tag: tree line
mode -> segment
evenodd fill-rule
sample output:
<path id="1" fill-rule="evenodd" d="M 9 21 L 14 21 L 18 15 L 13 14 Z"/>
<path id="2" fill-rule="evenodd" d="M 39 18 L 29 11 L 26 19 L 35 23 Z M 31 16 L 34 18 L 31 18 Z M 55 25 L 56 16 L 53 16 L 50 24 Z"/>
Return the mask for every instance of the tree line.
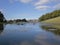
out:
<path id="1" fill-rule="evenodd" d="M 10 23 L 17 22 L 15 23 L 20 22 L 27 22 L 27 20 L 25 19 L 21 19 L 9 20 L 7 21 L 4 16 L 2 12 L 0 10 L 0 23 Z"/>
<path id="2" fill-rule="evenodd" d="M 27 20 L 25 19 L 17 19 L 13 20 L 8 20 L 7 23 L 14 23 L 23 22 L 27 22 Z"/>
<path id="3" fill-rule="evenodd" d="M 55 18 L 60 16 L 60 10 L 56 10 L 50 13 L 47 13 L 43 15 L 39 18 L 39 21 L 42 21 L 50 19 Z"/>

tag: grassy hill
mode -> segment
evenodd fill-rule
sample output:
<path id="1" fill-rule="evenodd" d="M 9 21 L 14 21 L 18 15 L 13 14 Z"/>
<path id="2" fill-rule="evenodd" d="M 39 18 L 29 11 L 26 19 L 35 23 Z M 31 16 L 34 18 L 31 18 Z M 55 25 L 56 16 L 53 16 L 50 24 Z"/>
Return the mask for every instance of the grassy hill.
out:
<path id="1" fill-rule="evenodd" d="M 46 29 L 55 29 L 55 30 L 52 30 L 52 32 L 54 32 L 55 34 L 59 34 L 60 35 L 60 10 L 57 10 L 50 13 L 45 14 L 40 17 L 39 20 L 41 22 L 45 24 L 46 23 L 46 24 L 50 24 L 50 26 L 49 25 L 46 26 L 46 25 L 45 25 L 45 27 L 44 27 L 44 25 L 43 25 L 43 28 L 46 28 Z M 48 31 L 49 31 L 49 30 Z M 51 31 L 51 30 L 50 30 Z"/>
<path id="2" fill-rule="evenodd" d="M 41 22 L 48 23 L 60 23 L 60 17 L 55 17 L 57 18 L 54 18 L 43 21 Z"/>
<path id="3" fill-rule="evenodd" d="M 55 11 L 49 13 L 47 13 L 41 16 L 39 19 L 39 20 L 41 22 L 41 21 L 49 20 L 49 19 L 52 19 L 52 20 L 49 21 L 47 21 L 48 22 L 52 21 L 55 22 L 53 20 L 59 21 L 57 19 L 60 19 L 56 17 L 60 17 L 60 10 L 55 10 Z M 53 19 L 53 18 L 55 18 Z M 57 18 L 57 19 L 56 18 Z"/>
<path id="4" fill-rule="evenodd" d="M 52 24 L 52 26 L 50 27 L 46 26 L 48 27 L 45 26 L 45 27 L 50 29 L 54 28 L 57 30 L 52 30 L 53 33 L 54 31 L 55 34 L 59 34 L 60 36 L 60 17 L 55 17 L 57 18 L 49 19 L 41 22 L 44 22 L 42 23 Z M 49 31 L 49 30 L 48 29 L 48 31 Z M 50 31 L 51 31 L 51 30 L 50 30 Z"/>

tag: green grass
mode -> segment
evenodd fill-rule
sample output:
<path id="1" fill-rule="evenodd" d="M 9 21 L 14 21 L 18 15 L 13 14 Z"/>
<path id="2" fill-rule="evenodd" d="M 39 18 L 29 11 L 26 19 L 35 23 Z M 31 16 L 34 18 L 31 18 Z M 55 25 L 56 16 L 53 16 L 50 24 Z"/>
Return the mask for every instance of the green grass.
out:
<path id="1" fill-rule="evenodd" d="M 53 25 L 50 27 L 47 26 L 46 28 L 46 26 L 42 28 L 50 29 L 51 28 L 56 28 L 58 30 L 54 30 L 50 31 L 56 34 L 59 35 L 60 35 L 60 17 L 55 17 L 57 18 L 54 18 L 47 20 L 41 22 L 49 24 L 51 23 Z M 47 31 L 49 31 L 48 29 Z"/>
<path id="2" fill-rule="evenodd" d="M 41 22 L 48 23 L 59 23 L 60 25 L 60 17 L 55 17 L 57 18 L 54 18 L 43 21 Z"/>
<path id="3" fill-rule="evenodd" d="M 51 24 L 49 23 L 53 24 L 52 28 L 53 27 L 60 29 L 60 17 L 57 17 L 55 18 L 43 21 L 41 22 L 46 23 Z"/>

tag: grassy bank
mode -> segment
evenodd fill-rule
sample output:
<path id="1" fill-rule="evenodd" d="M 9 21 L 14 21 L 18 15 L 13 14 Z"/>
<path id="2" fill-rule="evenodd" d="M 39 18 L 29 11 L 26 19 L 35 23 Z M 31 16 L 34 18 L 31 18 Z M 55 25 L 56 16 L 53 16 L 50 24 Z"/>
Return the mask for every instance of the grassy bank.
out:
<path id="1" fill-rule="evenodd" d="M 55 17 L 57 18 L 49 19 L 41 22 L 48 23 L 53 23 L 60 24 L 60 17 Z"/>
<path id="2" fill-rule="evenodd" d="M 57 17 L 55 18 L 43 21 L 41 22 L 45 23 L 52 24 L 54 25 L 52 27 L 60 29 L 60 17 Z"/>

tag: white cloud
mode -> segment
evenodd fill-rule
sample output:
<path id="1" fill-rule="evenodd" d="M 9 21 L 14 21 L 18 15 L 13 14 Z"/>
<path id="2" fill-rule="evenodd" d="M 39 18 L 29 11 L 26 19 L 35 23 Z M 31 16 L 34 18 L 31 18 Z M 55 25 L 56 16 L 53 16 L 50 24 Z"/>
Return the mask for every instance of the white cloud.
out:
<path id="1" fill-rule="evenodd" d="M 10 3 L 16 2 L 19 1 L 17 2 L 28 3 L 32 1 L 33 0 L 9 0 Z"/>
<path id="2" fill-rule="evenodd" d="M 50 2 L 52 0 L 40 0 L 34 4 L 36 5 L 34 6 L 39 5 L 45 4 Z"/>
<path id="3" fill-rule="evenodd" d="M 50 9 L 50 7 L 48 6 L 38 6 L 34 9 L 43 10 Z"/>
<path id="4" fill-rule="evenodd" d="M 13 1 L 11 0 L 8 1 L 11 3 L 13 3 Z"/>
<path id="5" fill-rule="evenodd" d="M 27 3 L 30 3 L 34 6 L 36 7 L 34 8 L 40 10 L 53 9 L 60 9 L 60 3 L 59 5 L 60 1 L 60 0 L 35 0 L 37 1 L 33 0 L 10 0 L 11 3 L 16 2 L 25 3 L 29 4 Z M 32 3 L 33 3 L 34 4 L 32 4 Z M 50 4 L 52 5 L 49 5 Z M 48 5 L 50 6 L 47 6 Z"/>
<path id="6" fill-rule="evenodd" d="M 49 4 L 47 3 L 56 2 L 54 3 L 60 2 L 60 0 L 38 0 L 35 4 L 35 6 L 38 5 Z"/>
<path id="7" fill-rule="evenodd" d="M 53 0 L 39 0 L 34 4 L 35 8 L 35 9 L 42 10 L 50 9 L 50 6 L 44 5 L 51 2 Z"/>
<path id="8" fill-rule="evenodd" d="M 38 0 L 37 2 L 34 3 L 35 9 L 38 9 L 38 10 L 46 10 L 46 9 L 60 9 L 59 5 L 60 6 L 60 4 L 57 3 L 60 3 L 60 0 Z M 50 6 L 47 6 L 47 4 Z M 49 5 L 49 4 L 52 4 L 52 5 Z M 52 6 L 52 5 L 54 5 Z M 57 4 L 57 5 L 56 5 Z"/>
<path id="9" fill-rule="evenodd" d="M 28 3 L 32 1 L 33 0 L 20 0 L 20 2 L 24 3 Z"/>

